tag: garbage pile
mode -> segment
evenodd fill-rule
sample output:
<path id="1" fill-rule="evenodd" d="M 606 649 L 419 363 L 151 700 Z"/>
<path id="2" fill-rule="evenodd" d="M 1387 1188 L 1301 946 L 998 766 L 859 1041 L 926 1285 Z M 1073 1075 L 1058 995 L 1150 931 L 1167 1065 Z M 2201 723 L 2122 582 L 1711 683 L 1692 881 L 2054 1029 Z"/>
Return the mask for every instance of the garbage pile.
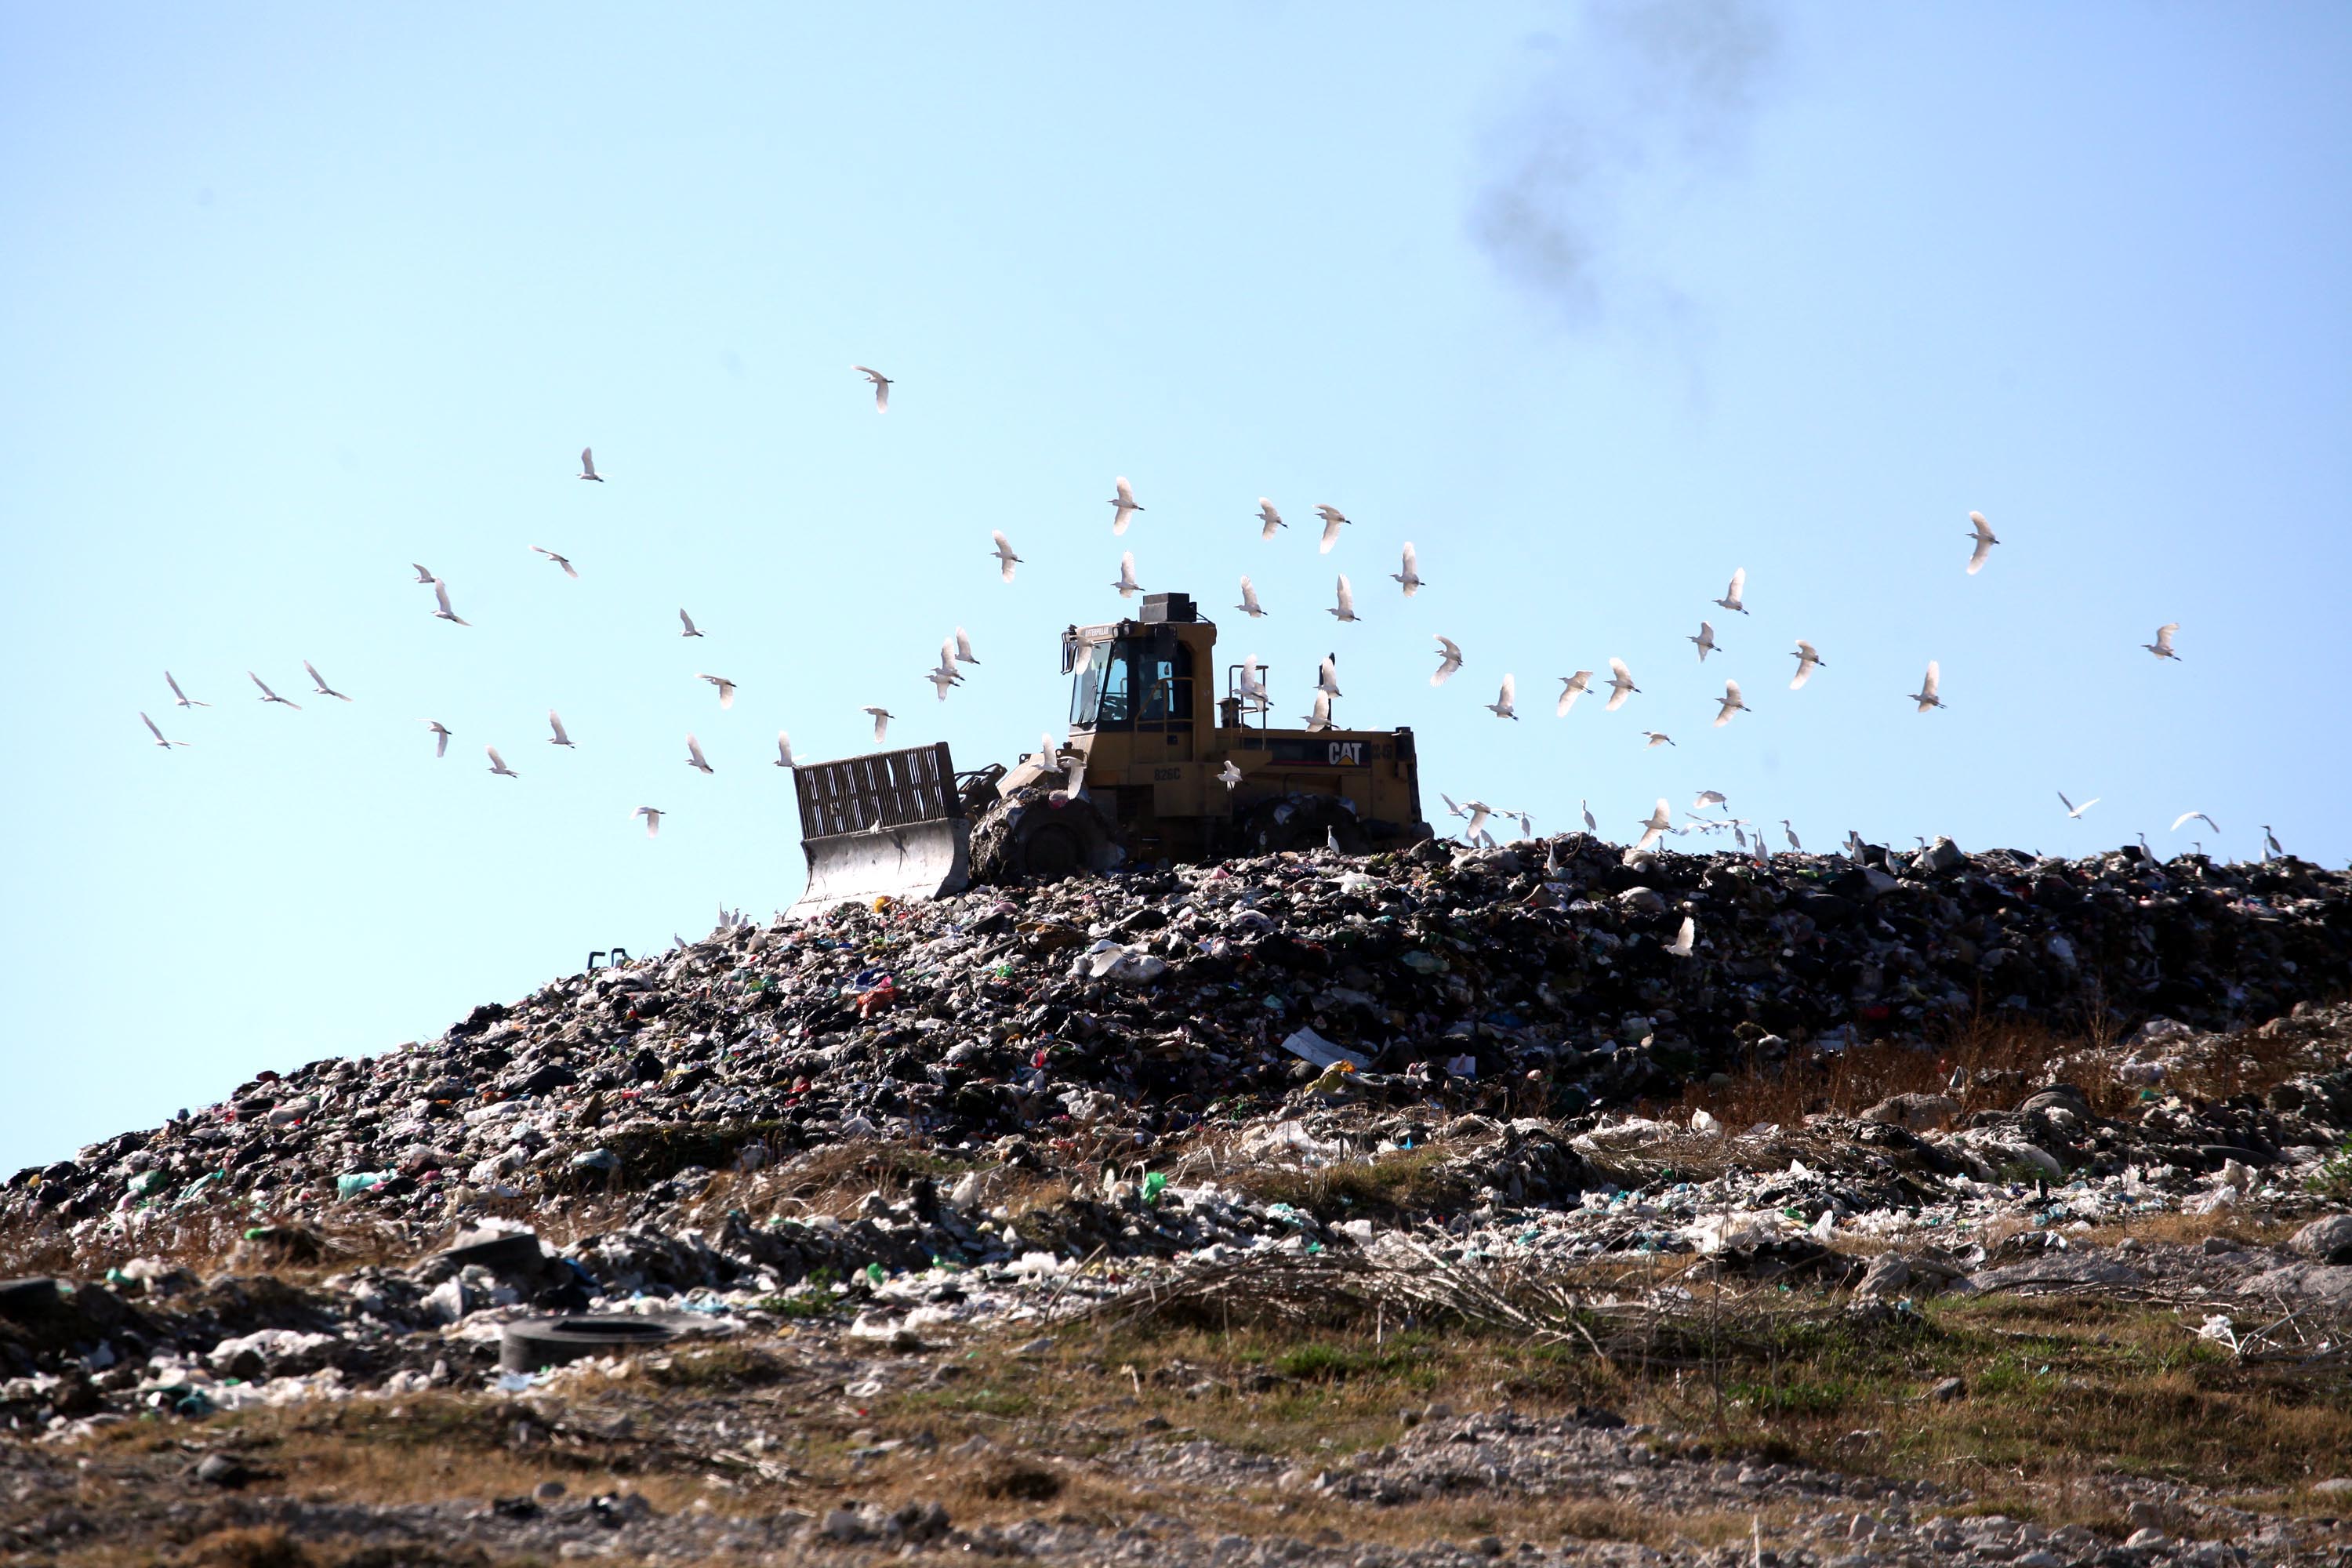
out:
<path id="1" fill-rule="evenodd" d="M 1927 1039 L 1957 1020 L 1995 1014 L 2126 1034 L 2154 1016 L 2208 1031 L 2342 991 L 2352 972 L 2352 877 L 2294 860 L 2228 867 L 2189 856 L 2158 865 L 2132 847 L 2075 862 L 1953 847 L 1845 857 L 1641 854 L 1577 835 L 1475 852 L 1438 844 L 1360 859 L 1321 851 L 838 910 L 810 924 L 733 925 L 665 954 L 563 978 L 513 1005 L 486 1004 L 430 1044 L 260 1073 L 219 1104 L 14 1175 L 0 1191 L 0 1226 L 134 1247 L 143 1226 L 201 1211 L 278 1219 L 330 1212 L 434 1222 L 480 1205 L 639 1194 L 648 1215 L 714 1171 L 746 1170 L 856 1139 L 906 1140 L 967 1159 L 1136 1162 L 1203 1124 L 1238 1127 L 1300 1095 L 1426 1118 L 1479 1110 L 1504 1121 L 1590 1118 L 1735 1067 L 1816 1058 L 1872 1040 Z M 1686 916 L 1696 932 L 1689 956 L 1669 951 Z M 1566 1155 L 1550 1163 L 1561 1191 L 1576 1184 Z"/>

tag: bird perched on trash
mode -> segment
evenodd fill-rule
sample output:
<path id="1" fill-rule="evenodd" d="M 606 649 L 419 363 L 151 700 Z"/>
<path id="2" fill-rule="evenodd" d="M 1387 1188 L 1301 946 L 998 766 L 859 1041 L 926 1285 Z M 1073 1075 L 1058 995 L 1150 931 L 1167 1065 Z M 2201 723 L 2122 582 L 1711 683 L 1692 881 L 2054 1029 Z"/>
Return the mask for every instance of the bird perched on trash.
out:
<path id="1" fill-rule="evenodd" d="M 1802 853 L 1801 845 L 1789 819 L 1780 819 L 1790 848 L 1793 852 Z"/>
<path id="2" fill-rule="evenodd" d="M 719 705 L 722 710 L 731 709 L 737 689 L 736 685 L 730 679 L 698 672 L 697 678 L 713 685 L 718 694 Z"/>
<path id="3" fill-rule="evenodd" d="M 1615 711 L 1622 706 L 1629 695 L 1638 692 L 1641 689 L 1633 682 L 1627 666 L 1622 659 L 1613 657 L 1608 661 L 1612 673 L 1611 687 L 1612 694 L 1604 708 L 1604 711 Z"/>
<path id="4" fill-rule="evenodd" d="M 1685 639 L 1695 643 L 1699 659 L 1703 664 L 1710 653 L 1716 650 L 1718 645 L 1715 641 L 1714 629 L 1710 622 L 1703 620 L 1699 634 Z"/>
<path id="5" fill-rule="evenodd" d="M 887 413 L 890 388 L 894 382 L 877 371 L 863 365 L 853 365 L 853 370 L 867 378 L 874 387 L 877 413 Z"/>
<path id="6" fill-rule="evenodd" d="M 1107 502 L 1114 507 L 1113 531 L 1115 535 L 1123 534 L 1130 524 L 1135 514 L 1146 509 L 1136 501 L 1129 481 L 1124 476 L 1115 479 L 1115 496 Z"/>
<path id="7" fill-rule="evenodd" d="M 1597 817 L 1591 808 L 1588 800 L 1580 798 L 1580 806 L 1587 832 L 1597 836 L 1598 832 Z"/>
<path id="8" fill-rule="evenodd" d="M 1219 782 L 1231 791 L 1244 781 L 1244 775 L 1234 761 L 1229 758 L 1223 764 L 1222 771 L 1217 776 Z"/>
<path id="9" fill-rule="evenodd" d="M 1666 800 L 1661 798 L 1656 801 L 1652 816 L 1638 824 L 1644 830 L 1634 847 L 1637 851 L 1645 851 L 1653 847 L 1660 837 L 1672 827 L 1672 811 Z"/>
<path id="10" fill-rule="evenodd" d="M 593 450 L 589 447 L 583 447 L 581 457 L 583 471 L 577 478 L 583 480 L 597 482 L 604 482 L 602 478 L 596 471 L 593 458 Z"/>
<path id="11" fill-rule="evenodd" d="M 1736 569 L 1724 596 L 1713 602 L 1719 606 L 1737 613 L 1748 614 L 1742 602 L 1745 581 L 1745 572 L 1744 568 Z"/>
<path id="12" fill-rule="evenodd" d="M 2192 820 L 2200 821 L 2218 835 L 2221 832 L 2217 823 L 2202 811 L 2191 811 L 2182 814 L 2177 817 L 2171 826 L 2171 830 L 2177 832 L 2187 823 Z"/>
<path id="13" fill-rule="evenodd" d="M 1462 668 L 1465 662 L 1460 648 L 1452 639 L 1441 634 L 1432 634 L 1441 645 L 1440 663 L 1431 677 L 1430 683 L 1433 687 L 1441 686 L 1454 673 Z"/>
<path id="14" fill-rule="evenodd" d="M 888 723 L 895 716 L 883 708 L 877 706 L 867 706 L 861 710 L 874 719 L 874 741 L 877 745 L 882 744 L 885 739 Z"/>
<path id="15" fill-rule="evenodd" d="M 1556 716 L 1564 718 L 1577 700 L 1587 690 L 1593 671 L 1580 668 L 1570 676 L 1561 678 L 1562 688 L 1556 703 Z"/>
<path id="16" fill-rule="evenodd" d="M 1980 572 L 1990 553 L 1990 549 L 2000 542 L 1992 531 L 1981 512 L 1972 510 L 1968 514 L 1973 529 L 1967 536 L 1974 542 L 1974 548 L 1966 568 L 1968 574 L 1974 575 Z"/>
<path id="17" fill-rule="evenodd" d="M 707 774 L 716 772 L 708 762 L 694 734 L 689 731 L 687 739 L 689 753 L 687 764 Z"/>
<path id="18" fill-rule="evenodd" d="M 174 746 L 183 747 L 190 746 L 190 742 L 167 739 L 148 715 L 142 711 L 139 715 L 146 728 L 151 731 L 155 745 L 167 751 Z"/>
<path id="19" fill-rule="evenodd" d="M 1014 567 L 1024 560 L 1013 552 L 1005 534 L 1000 531 L 991 531 L 994 548 L 993 554 L 999 563 L 1002 580 L 1008 584 L 1014 582 Z"/>
<path id="20" fill-rule="evenodd" d="M 2173 647 L 2173 639 L 2179 628 L 2179 622 L 2167 624 L 2157 630 L 2155 642 L 2141 646 L 2158 658 L 2179 660 L 2179 657 Z"/>
<path id="21" fill-rule="evenodd" d="M 519 779 L 519 773 L 508 767 L 495 746 L 486 746 L 485 750 L 490 763 L 489 771 L 495 775 Z"/>
<path id="22" fill-rule="evenodd" d="M 548 715 L 552 733 L 548 743 L 572 749 L 575 744 L 570 741 L 568 734 L 556 710 L 550 709 Z"/>
<path id="23" fill-rule="evenodd" d="M 1751 710 L 1744 702 L 1738 680 L 1727 680 L 1725 695 L 1719 700 L 1719 710 L 1713 722 L 1714 727 L 1724 727 L 1737 712 Z"/>
<path id="24" fill-rule="evenodd" d="M 349 696 L 332 689 L 327 684 L 312 664 L 305 660 L 302 665 L 314 683 L 314 688 L 318 693 L 348 702 L 352 700 Z"/>
<path id="25" fill-rule="evenodd" d="M 1337 605 L 1327 612 L 1331 614 L 1340 622 L 1358 622 L 1360 618 L 1355 613 L 1351 588 L 1346 574 L 1339 574 L 1337 587 Z"/>
<path id="26" fill-rule="evenodd" d="M 2264 858 L 2284 857 L 2284 849 L 2269 825 L 2263 825 Z"/>
<path id="27" fill-rule="evenodd" d="M 451 731 L 437 720 L 419 720 L 436 738 L 436 759 L 445 756 Z"/>
<path id="28" fill-rule="evenodd" d="M 1132 597 L 1142 590 L 1134 576 L 1134 558 L 1131 551 L 1122 553 L 1120 567 L 1120 576 L 1112 585 L 1122 597 Z"/>
<path id="29" fill-rule="evenodd" d="M 279 696 L 254 672 L 248 671 L 249 677 L 263 694 L 259 700 L 266 703 L 274 703 L 286 706 L 299 710 L 300 705 Z"/>
<path id="30" fill-rule="evenodd" d="M 2070 819 L 2080 819 L 2084 813 L 2098 803 L 2104 797 L 2093 797 L 2077 805 L 2071 802 L 2063 791 L 2055 792 Z"/>
<path id="31" fill-rule="evenodd" d="M 1922 713 L 1947 706 L 1939 697 L 1939 667 L 1937 662 L 1931 660 L 1927 665 L 1922 689 L 1909 698 L 1917 704 L 1916 711 Z"/>
<path id="32" fill-rule="evenodd" d="M 1391 574 L 1392 579 L 1401 584 L 1404 596 L 1412 597 L 1423 582 L 1417 573 L 1417 556 L 1413 544 L 1407 541 L 1402 546 L 1402 561 L 1401 573 Z"/>
<path id="33" fill-rule="evenodd" d="M 461 626 L 470 626 L 470 623 L 457 616 L 452 609 L 448 589 L 445 580 L 436 578 L 433 584 L 437 607 L 433 616 Z"/>
<path id="34" fill-rule="evenodd" d="M 706 635 L 698 629 L 686 609 L 682 607 L 678 610 L 678 616 L 682 624 L 683 629 L 680 635 L 685 637 L 701 637 Z"/>
<path id="35" fill-rule="evenodd" d="M 1335 545 L 1342 527 L 1349 524 L 1351 521 L 1346 517 L 1337 509 L 1327 504 L 1318 504 L 1314 509 L 1324 522 L 1318 552 L 1328 553 Z"/>
<path id="36" fill-rule="evenodd" d="M 562 570 L 567 576 L 576 580 L 580 575 L 568 558 L 553 551 L 534 544 L 529 547 L 531 551 L 541 554 Z"/>
<path id="37" fill-rule="evenodd" d="M 1654 749 L 1661 744 L 1675 745 L 1670 736 L 1661 732 L 1644 731 L 1640 732 L 1646 740 L 1645 749 Z"/>
<path id="38" fill-rule="evenodd" d="M 1665 946 L 1664 952 L 1675 956 L 1686 958 L 1693 955 L 1696 934 L 1696 922 L 1694 917 L 1685 915 L 1682 921 L 1675 942 Z"/>
<path id="39" fill-rule="evenodd" d="M 1515 709 L 1515 677 L 1507 672 L 1502 679 L 1499 694 L 1496 701 L 1485 706 L 1499 719 L 1518 720 Z"/>
<path id="40" fill-rule="evenodd" d="M 1798 666 L 1789 689 L 1793 690 L 1802 688 L 1817 668 L 1825 668 L 1812 646 L 1803 639 L 1797 639 L 1794 656 L 1798 660 Z"/>
<path id="41" fill-rule="evenodd" d="M 1287 526 L 1271 501 L 1267 498 L 1260 497 L 1258 503 L 1258 513 L 1262 525 L 1261 534 L 1262 540 L 1271 542 L 1277 530 Z"/>
<path id="42" fill-rule="evenodd" d="M 642 817 L 645 822 L 646 836 L 650 838 L 657 836 L 660 821 L 665 813 L 660 809 L 650 806 L 641 805 L 634 810 L 630 816 L 634 819 Z"/>
<path id="43" fill-rule="evenodd" d="M 1242 603 L 1234 607 L 1254 619 L 1263 617 L 1266 613 L 1262 607 L 1250 576 L 1244 574 L 1241 578 Z"/>
<path id="44" fill-rule="evenodd" d="M 780 730 L 777 736 L 778 751 L 779 754 L 773 765 L 787 769 L 793 769 L 795 765 L 789 742 L 788 733 Z"/>
<path id="45" fill-rule="evenodd" d="M 177 706 L 184 708 L 212 706 L 207 702 L 190 699 L 184 692 L 170 671 L 165 670 L 165 679 L 173 695 Z"/>

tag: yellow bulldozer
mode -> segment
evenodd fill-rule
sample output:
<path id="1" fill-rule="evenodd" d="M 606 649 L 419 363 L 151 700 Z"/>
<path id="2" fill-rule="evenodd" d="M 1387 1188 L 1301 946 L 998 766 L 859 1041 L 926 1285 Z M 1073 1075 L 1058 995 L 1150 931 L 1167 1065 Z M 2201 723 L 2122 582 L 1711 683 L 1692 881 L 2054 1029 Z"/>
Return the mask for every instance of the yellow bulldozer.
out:
<path id="1" fill-rule="evenodd" d="M 1048 746 L 1017 764 L 957 773 L 945 742 L 798 765 L 794 773 L 809 885 L 792 913 L 805 918 L 845 901 L 937 897 L 973 885 L 1104 872 L 1124 863 L 1194 862 L 1335 845 L 1350 854 L 1409 845 L 1433 837 L 1422 809 L 1412 730 L 1358 731 L 1328 726 L 1319 711 L 1294 730 L 1269 723 L 1271 670 L 1251 684 L 1239 662 L 1218 672 L 1214 623 L 1202 617 L 1187 594 L 1149 594 L 1138 619 L 1066 628 L 1061 639 L 1062 671 L 1072 679 L 1067 744 Z"/>

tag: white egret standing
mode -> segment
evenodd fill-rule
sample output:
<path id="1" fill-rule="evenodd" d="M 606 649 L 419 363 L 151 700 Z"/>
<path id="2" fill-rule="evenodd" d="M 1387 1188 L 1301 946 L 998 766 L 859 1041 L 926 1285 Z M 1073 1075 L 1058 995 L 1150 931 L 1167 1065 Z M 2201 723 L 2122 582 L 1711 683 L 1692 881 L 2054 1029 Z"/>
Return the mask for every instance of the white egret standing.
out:
<path id="1" fill-rule="evenodd" d="M 1780 819 L 1784 830 L 1784 835 L 1791 851 L 1802 853 L 1801 845 L 1789 819 Z"/>
<path id="2" fill-rule="evenodd" d="M 1588 834 L 1598 835 L 1597 818 L 1589 805 L 1589 800 L 1580 797 L 1580 811 Z"/>
<path id="3" fill-rule="evenodd" d="M 1130 524 L 1135 514 L 1146 509 L 1136 501 L 1129 481 L 1124 477 L 1115 479 L 1115 496 L 1107 502 L 1114 507 L 1113 531 L 1115 535 L 1123 534 Z"/>
<path id="4" fill-rule="evenodd" d="M 1461 650 L 1453 640 L 1440 634 L 1432 634 L 1441 645 L 1441 656 L 1439 665 L 1431 677 L 1430 683 L 1433 687 L 1440 686 L 1463 667 L 1465 661 Z"/>

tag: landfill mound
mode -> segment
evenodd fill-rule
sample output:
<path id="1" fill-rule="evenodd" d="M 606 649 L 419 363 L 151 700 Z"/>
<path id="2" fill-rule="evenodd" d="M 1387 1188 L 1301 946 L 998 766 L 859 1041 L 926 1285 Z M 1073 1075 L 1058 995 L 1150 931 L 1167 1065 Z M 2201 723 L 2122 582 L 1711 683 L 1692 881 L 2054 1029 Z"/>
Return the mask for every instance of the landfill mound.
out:
<path id="1" fill-rule="evenodd" d="M 0 1222 L 47 1217 L 86 1239 L 156 1212 L 233 1202 L 283 1215 L 342 1205 L 415 1219 L 470 1202 L 561 1199 L 862 1138 L 920 1141 L 950 1152 L 1037 1133 L 1138 1158 L 1204 1121 L 1238 1121 L 1339 1066 L 1356 1093 L 1402 1106 L 1423 1099 L 1565 1118 L 1664 1095 L 1727 1069 L 1825 1058 L 1873 1039 L 1938 1040 L 1959 1020 L 2004 1016 L 2116 1038 L 2157 1016 L 2210 1029 L 2340 992 L 2352 967 L 2352 878 L 2294 860 L 2223 867 L 2189 857 L 2158 866 L 2131 848 L 2079 862 L 1935 847 L 1865 858 L 1632 855 L 1582 835 L 1465 855 L 1432 843 L 1402 856 L 1295 855 L 869 908 L 847 907 L 812 925 L 737 926 L 664 955 L 562 979 L 514 1005 L 486 1004 L 430 1044 L 258 1074 L 222 1103 L 8 1179 Z M 1685 915 L 1697 934 L 1689 958 L 1667 952 Z"/>
<path id="2" fill-rule="evenodd" d="M 1638 855 L 1580 835 L 1491 850 L 1291 854 L 748 925 L 478 1009 L 435 1042 L 257 1076 L 219 1104 L 10 1178 L 1 1204 L 0 1287 L 0 1560 L 310 1564 L 709 1559 L 719 1563 L 951 1552 L 1070 1562 L 1326 1563 L 1916 1561 L 2147 1565 L 2333 1561 L 2352 1544 L 2352 878 L 2305 864 L 1868 850 L 1862 858 Z"/>

